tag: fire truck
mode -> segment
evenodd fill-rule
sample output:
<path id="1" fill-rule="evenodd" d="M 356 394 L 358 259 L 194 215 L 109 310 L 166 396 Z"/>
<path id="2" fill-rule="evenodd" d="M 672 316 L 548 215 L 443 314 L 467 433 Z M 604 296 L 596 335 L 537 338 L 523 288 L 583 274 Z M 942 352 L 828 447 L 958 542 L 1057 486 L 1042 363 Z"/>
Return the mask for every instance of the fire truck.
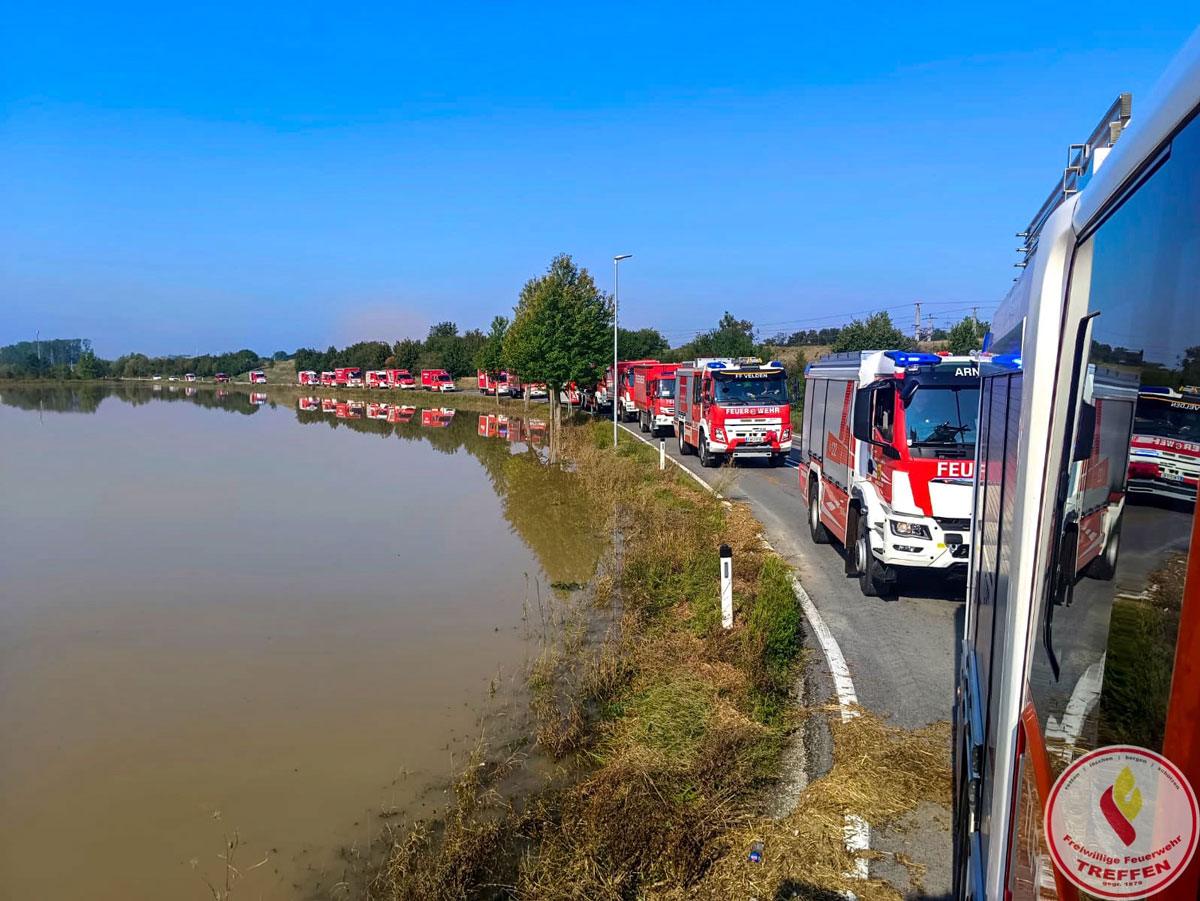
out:
<path id="1" fill-rule="evenodd" d="M 407 405 L 396 405 L 394 404 L 389 407 L 387 421 L 391 423 L 405 424 L 411 421 L 416 411 L 416 407 Z"/>
<path id="2" fill-rule="evenodd" d="M 491 395 L 507 395 L 511 397 L 522 397 L 522 389 L 519 379 L 505 371 L 498 372 L 495 377 L 483 370 L 477 370 L 477 384 L 480 394 Z"/>
<path id="3" fill-rule="evenodd" d="M 421 371 L 421 387 L 425 389 L 440 392 L 456 392 L 457 388 L 451 375 L 445 369 L 427 369 Z"/>
<path id="4" fill-rule="evenodd" d="M 1147 440 L 1192 427 L 1188 408 L 1162 418 L 1173 394 L 1155 387 L 1195 384 L 1200 363 L 1200 253 L 1200 34 L 1181 54 L 1135 114 L 1129 94 L 1120 95 L 1085 141 L 1070 145 L 1067 169 L 1055 176 L 1053 190 L 1021 234 L 1020 275 L 993 317 L 980 359 L 980 398 L 971 556 L 954 710 L 954 896 L 977 899 L 1117 898 L 1196 899 L 1200 888 L 1194 787 L 1200 784 L 1200 531 L 1193 491 L 1166 496 L 1165 488 L 1188 478 L 1163 480 L 1161 495 L 1147 450 L 1172 450 Z M 1080 566 L 1085 516 L 1098 514 L 1103 522 L 1101 564 Z"/>
<path id="5" fill-rule="evenodd" d="M 249 373 L 249 380 L 251 384 L 265 384 L 267 380 L 264 370 L 254 370 Z"/>
<path id="6" fill-rule="evenodd" d="M 633 400 L 642 433 L 656 433 L 662 430 L 673 430 L 675 419 L 675 374 L 680 365 L 656 363 L 633 366 Z"/>
<path id="7" fill-rule="evenodd" d="M 607 368 L 604 382 L 597 388 L 596 401 L 597 406 L 607 406 L 615 396 L 618 406 L 618 418 L 623 422 L 631 422 L 638 418 L 638 412 L 634 398 L 634 389 L 635 369 L 640 366 L 660 364 L 658 360 L 650 359 L 640 359 L 617 362 L 617 389 L 613 390 L 613 371 L 611 365 Z"/>
<path id="8" fill-rule="evenodd" d="M 792 442 L 786 375 L 781 363 L 775 361 L 765 364 L 758 358 L 705 358 L 680 365 L 676 372 L 675 431 L 681 455 L 698 454 L 702 465 L 708 467 L 718 466 L 725 458 L 765 458 L 773 466 L 781 465 L 790 451 Z"/>
<path id="9" fill-rule="evenodd" d="M 867 351 L 828 355 L 806 367 L 799 486 L 807 507 L 810 534 L 816 543 L 827 543 L 831 535 L 846 547 L 846 573 L 858 576 L 861 590 L 867 597 L 890 593 L 904 569 L 951 569 L 965 573 L 968 557 L 979 380 L 977 362 L 969 357 L 898 351 Z"/>
<path id="10" fill-rule="evenodd" d="M 454 408 L 431 408 L 421 410 L 421 422 L 422 426 L 435 428 L 444 428 L 449 426 L 454 418 L 455 412 Z"/>
<path id="11" fill-rule="evenodd" d="M 297 373 L 298 385 L 307 386 L 319 384 L 318 374 L 314 371 L 306 370 Z"/>
<path id="12" fill-rule="evenodd" d="M 408 370 L 402 369 L 390 369 L 385 370 L 389 387 L 395 389 L 415 389 L 416 385 L 414 378 Z"/>
<path id="13" fill-rule="evenodd" d="M 365 375 L 365 387 L 369 389 L 386 389 L 390 387 L 387 370 L 368 370 Z"/>
<path id="14" fill-rule="evenodd" d="M 1195 503 L 1200 476 L 1200 387 L 1183 387 L 1178 390 L 1157 386 L 1143 386 L 1139 392 L 1136 409 L 1130 458 L 1128 490 L 1130 494 L 1153 496 L 1164 500 Z"/>
<path id="15" fill-rule="evenodd" d="M 320 385 L 326 387 L 331 387 L 335 385 L 335 373 L 332 371 L 321 371 L 319 378 Z"/>
<path id="16" fill-rule="evenodd" d="M 362 370 L 358 367 L 335 367 L 334 374 L 334 383 L 337 386 L 350 387 L 362 387 L 363 381 Z"/>
<path id="17" fill-rule="evenodd" d="M 321 399 L 314 397 L 300 397 L 297 402 L 298 410 L 305 412 L 318 412 L 321 408 Z"/>

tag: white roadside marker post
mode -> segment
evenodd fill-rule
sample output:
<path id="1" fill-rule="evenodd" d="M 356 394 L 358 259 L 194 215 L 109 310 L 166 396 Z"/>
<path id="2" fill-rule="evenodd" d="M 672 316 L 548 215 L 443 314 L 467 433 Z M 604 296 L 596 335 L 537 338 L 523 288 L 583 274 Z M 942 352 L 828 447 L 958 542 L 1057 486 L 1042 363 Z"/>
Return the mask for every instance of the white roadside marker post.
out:
<path id="1" fill-rule="evenodd" d="M 660 438 L 659 470 L 665 470 L 666 456 L 665 457 L 666 438 Z"/>
<path id="2" fill-rule="evenodd" d="M 725 629 L 731 629 L 733 625 L 732 567 L 732 551 L 728 545 L 722 544 L 719 551 L 720 559 L 720 581 L 722 624 Z"/>

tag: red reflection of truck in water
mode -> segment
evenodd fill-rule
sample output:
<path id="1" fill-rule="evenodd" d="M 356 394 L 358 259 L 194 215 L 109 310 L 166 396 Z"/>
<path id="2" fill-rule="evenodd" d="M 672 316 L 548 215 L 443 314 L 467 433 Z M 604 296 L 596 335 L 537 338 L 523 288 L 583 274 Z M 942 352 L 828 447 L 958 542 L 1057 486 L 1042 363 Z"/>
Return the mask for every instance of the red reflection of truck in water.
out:
<path id="1" fill-rule="evenodd" d="M 1163 387 L 1142 386 L 1139 392 L 1134 418 L 1129 467 L 1128 492 L 1132 495 L 1150 496 L 1192 504 L 1197 499 L 1197 487 L 1200 480 L 1200 388 L 1188 386 L 1175 390 Z"/>
<path id="2" fill-rule="evenodd" d="M 262 405 L 266 403 L 268 399 L 268 394 L 257 392 L 252 392 L 249 396 L 249 403 L 255 406 Z"/>
<path id="3" fill-rule="evenodd" d="M 325 387 L 331 387 L 335 385 L 335 373 L 332 371 L 322 371 L 319 378 L 320 384 Z"/>
<path id="4" fill-rule="evenodd" d="M 249 380 L 251 384 L 265 384 L 267 380 L 264 370 L 254 370 L 249 373 Z"/>
<path id="5" fill-rule="evenodd" d="M 415 389 L 416 385 L 415 380 L 408 369 L 388 369 L 386 371 L 389 386 L 394 389 Z"/>
<path id="6" fill-rule="evenodd" d="M 297 384 L 301 386 L 307 386 L 320 384 L 316 371 L 306 370 L 297 372 Z"/>
<path id="7" fill-rule="evenodd" d="M 394 423 L 405 424 L 410 422 L 416 411 L 416 406 L 400 405 L 391 405 L 388 411 L 387 420 L 390 423 Z"/>
<path id="8" fill-rule="evenodd" d="M 652 432 L 657 435 L 661 431 L 673 430 L 675 419 L 675 374 L 680 364 L 652 363 L 633 366 L 633 402 L 642 432 Z"/>
<path id="9" fill-rule="evenodd" d="M 965 569 L 968 560 L 973 495 L 975 438 L 979 400 L 979 368 L 973 358 L 900 351 L 867 351 L 829 355 L 806 367 L 799 487 L 807 507 L 810 533 L 815 543 L 826 543 L 831 535 L 846 546 L 846 573 L 857 575 L 863 595 L 874 596 L 887 592 L 904 569 Z"/>
<path id="10" fill-rule="evenodd" d="M 780 362 L 764 364 L 759 358 L 707 358 L 681 364 L 676 371 L 675 429 L 680 453 L 684 455 L 698 453 L 703 466 L 718 466 L 724 459 L 749 458 L 767 459 L 771 465 L 782 465 L 791 448 L 790 404 L 787 393 L 786 374 Z"/>
<path id="11" fill-rule="evenodd" d="M 387 420 L 389 411 L 389 405 L 385 403 L 368 403 L 366 406 L 366 418 L 370 420 Z"/>
<path id="12" fill-rule="evenodd" d="M 362 387 L 363 383 L 362 370 L 358 367 L 336 367 L 334 371 L 334 383 L 337 386 L 348 387 Z"/>
<path id="13" fill-rule="evenodd" d="M 323 398 L 321 401 L 321 412 L 328 414 L 335 413 L 339 402 L 335 399 L 331 398 Z"/>
<path id="14" fill-rule="evenodd" d="M 454 408 L 430 408 L 421 410 L 421 424 L 426 427 L 443 428 L 450 425 L 455 414 Z"/>
<path id="15" fill-rule="evenodd" d="M 300 397 L 297 402 L 298 410 L 305 412 L 315 412 L 321 410 L 321 402 L 320 398 L 312 397 Z"/>
<path id="16" fill-rule="evenodd" d="M 218 383 L 227 383 L 231 380 L 227 373 L 219 372 L 214 375 L 214 381 Z"/>
<path id="17" fill-rule="evenodd" d="M 450 392 L 458 390 L 451 375 L 445 369 L 427 369 L 421 371 L 421 387 L 425 389 L 440 392 Z"/>
<path id="18" fill-rule="evenodd" d="M 387 372 L 384 370 L 368 370 L 365 375 L 365 387 L 369 389 L 386 389 L 390 387 Z"/>

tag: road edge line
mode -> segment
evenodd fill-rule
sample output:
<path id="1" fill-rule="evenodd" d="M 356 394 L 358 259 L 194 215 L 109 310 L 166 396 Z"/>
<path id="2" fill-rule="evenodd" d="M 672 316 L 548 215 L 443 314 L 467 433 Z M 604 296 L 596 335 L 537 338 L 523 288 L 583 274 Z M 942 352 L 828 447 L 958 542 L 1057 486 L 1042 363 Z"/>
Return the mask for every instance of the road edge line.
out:
<path id="1" fill-rule="evenodd" d="M 810 623 L 824 655 L 833 680 L 841 718 L 844 724 L 859 716 L 858 701 L 851 674 L 841 649 L 798 577 L 792 571 L 791 580 L 794 593 L 806 618 Z M 870 826 L 862 817 L 847 813 L 844 817 L 843 834 L 844 846 L 854 858 L 853 878 L 865 880 L 869 877 L 869 862 L 865 855 L 870 846 Z M 731 506 L 713 486 L 678 460 L 668 455 L 664 457 L 680 468 L 716 497 Z M 652 448 L 655 444 L 621 423 L 622 430 Z M 764 537 L 762 542 L 769 550 L 776 551 Z"/>

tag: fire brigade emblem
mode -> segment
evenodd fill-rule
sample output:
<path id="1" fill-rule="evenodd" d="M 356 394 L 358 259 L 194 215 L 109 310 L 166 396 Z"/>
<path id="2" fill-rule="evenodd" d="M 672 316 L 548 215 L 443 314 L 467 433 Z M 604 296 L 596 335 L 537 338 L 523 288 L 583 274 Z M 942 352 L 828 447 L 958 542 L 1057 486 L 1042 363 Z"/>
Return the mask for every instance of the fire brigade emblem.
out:
<path id="1" fill-rule="evenodd" d="M 1099 898 L 1140 898 L 1157 893 L 1178 879 L 1191 861 L 1197 845 L 1198 807 L 1194 791 L 1179 769 L 1160 753 L 1133 746 L 1110 746 L 1088 753 L 1071 764 L 1056 780 L 1047 798 L 1044 826 L 1047 844 L 1058 873 L 1080 888 Z"/>

